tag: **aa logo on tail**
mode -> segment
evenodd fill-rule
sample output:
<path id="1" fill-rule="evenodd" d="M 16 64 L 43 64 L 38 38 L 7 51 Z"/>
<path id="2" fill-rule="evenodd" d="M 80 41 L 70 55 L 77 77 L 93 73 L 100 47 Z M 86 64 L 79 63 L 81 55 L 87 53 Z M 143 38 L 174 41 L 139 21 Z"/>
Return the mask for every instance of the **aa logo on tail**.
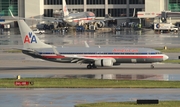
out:
<path id="1" fill-rule="evenodd" d="M 35 35 L 32 34 L 32 32 L 29 32 L 29 34 L 25 36 L 24 41 L 24 43 L 37 43 Z"/>

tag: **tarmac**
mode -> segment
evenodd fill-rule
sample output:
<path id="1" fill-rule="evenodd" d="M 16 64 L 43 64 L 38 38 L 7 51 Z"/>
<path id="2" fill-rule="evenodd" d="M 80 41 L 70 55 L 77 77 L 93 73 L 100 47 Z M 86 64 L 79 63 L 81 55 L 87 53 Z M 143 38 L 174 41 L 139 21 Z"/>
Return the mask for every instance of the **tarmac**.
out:
<path id="1" fill-rule="evenodd" d="M 161 89 L 151 89 L 135 88 L 129 89 L 131 88 L 89 88 L 91 89 L 83 88 L 72 88 L 74 89 L 66 88 L 40 88 L 30 89 L 10 88 L 12 89 L 6 88 L 1 88 L 0 91 L 0 103 L 2 107 L 12 107 L 74 107 L 74 105 L 78 104 L 87 103 L 108 102 L 122 102 L 127 101 L 136 102 L 137 99 L 158 99 L 159 101 L 163 101 L 172 100 L 179 101 L 180 99 L 180 89 L 167 89 L 169 88 Z"/>
<path id="2" fill-rule="evenodd" d="M 173 78 L 177 77 L 179 82 L 180 73 L 179 71 L 180 67 L 179 64 L 154 63 L 155 68 L 153 69 L 149 68 L 151 64 L 122 64 L 118 66 L 102 68 L 98 67 L 97 69 L 86 69 L 86 64 L 67 64 L 44 61 L 38 59 L 34 59 L 28 56 L 21 53 L 4 53 L 3 50 L 8 50 L 14 48 L 22 48 L 22 41 L 19 34 L 16 34 L 12 32 L 8 32 L 7 34 L 0 35 L 0 78 L 16 78 L 18 74 L 22 77 L 44 77 L 59 78 L 66 77 L 66 75 L 94 75 L 94 78 L 102 79 L 102 74 L 104 79 L 119 79 L 120 76 L 125 75 L 131 75 L 132 79 L 136 80 L 139 75 L 146 75 L 143 77 L 147 77 L 147 74 L 153 80 L 161 80 L 168 81 L 172 78 L 168 77 L 173 74 Z M 0 102 L 1 106 L 8 107 L 12 107 L 12 103 L 14 107 L 72 107 L 76 104 L 85 103 L 102 102 L 112 102 L 135 101 L 138 99 L 159 99 L 160 101 L 173 100 L 180 100 L 180 89 L 147 89 L 141 88 L 135 89 L 122 89 L 106 88 L 74 89 L 56 88 L 50 89 L 42 88 L 38 89 L 36 88 L 32 89 L 26 88 L 27 89 L 17 88 L 0 88 Z M 168 47 L 180 47 L 180 38 L 179 34 L 154 34 L 154 32 L 148 30 L 145 32 L 138 32 L 130 31 L 110 33 L 83 32 L 77 32 L 73 34 L 46 34 L 38 35 L 42 41 L 55 45 L 60 46 L 84 46 L 84 41 L 87 41 L 90 46 L 98 45 L 107 46 L 124 46 L 147 47 L 152 47 L 154 48 L 167 46 Z M 179 53 L 167 53 L 170 59 L 178 59 Z M 144 78 L 143 80 L 151 79 L 149 78 Z"/>

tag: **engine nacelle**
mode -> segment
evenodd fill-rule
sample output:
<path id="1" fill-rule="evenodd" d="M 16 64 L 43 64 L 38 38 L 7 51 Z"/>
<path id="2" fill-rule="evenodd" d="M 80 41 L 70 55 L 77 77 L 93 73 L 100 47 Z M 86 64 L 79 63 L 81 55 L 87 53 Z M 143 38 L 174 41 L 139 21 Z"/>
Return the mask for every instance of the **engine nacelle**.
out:
<path id="1" fill-rule="evenodd" d="M 97 27 L 100 28 L 104 27 L 105 26 L 105 22 L 103 21 L 100 21 L 96 22 Z"/>
<path id="2" fill-rule="evenodd" d="M 95 66 L 105 67 L 109 67 L 113 66 L 113 60 L 111 59 L 102 59 L 95 61 Z"/>

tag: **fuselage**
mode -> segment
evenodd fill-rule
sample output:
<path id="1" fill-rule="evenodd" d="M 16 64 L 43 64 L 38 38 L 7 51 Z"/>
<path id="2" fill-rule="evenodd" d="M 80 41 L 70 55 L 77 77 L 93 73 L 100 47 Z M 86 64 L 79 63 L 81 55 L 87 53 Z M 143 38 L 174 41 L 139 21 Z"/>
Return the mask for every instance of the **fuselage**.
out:
<path id="1" fill-rule="evenodd" d="M 168 56 L 164 54 L 163 55 L 160 51 L 149 48 L 142 48 L 124 47 L 91 47 L 87 48 L 83 47 L 73 47 L 75 48 L 69 47 L 61 47 L 57 48 L 57 50 L 59 53 L 59 55 L 55 54 L 52 48 L 37 49 L 35 50 L 39 53 L 34 54 L 27 52 L 24 51 L 23 53 L 27 54 L 36 58 L 40 58 L 46 60 L 58 62 L 72 63 L 76 63 L 79 59 L 92 59 L 96 60 L 103 59 L 115 59 L 115 63 L 148 63 L 161 62 L 169 58 L 168 57 Z M 77 61 L 73 60 L 76 59 L 77 56 L 78 60 Z M 82 62 L 85 63 L 86 63 L 86 61 Z M 88 60 L 87 62 L 89 62 Z"/>
<path id="2" fill-rule="evenodd" d="M 95 19 L 95 14 L 91 12 L 80 12 L 76 13 L 71 13 L 67 16 L 64 16 L 63 20 L 67 23 L 72 26 L 82 25 L 86 23 L 88 23 L 93 20 Z"/>

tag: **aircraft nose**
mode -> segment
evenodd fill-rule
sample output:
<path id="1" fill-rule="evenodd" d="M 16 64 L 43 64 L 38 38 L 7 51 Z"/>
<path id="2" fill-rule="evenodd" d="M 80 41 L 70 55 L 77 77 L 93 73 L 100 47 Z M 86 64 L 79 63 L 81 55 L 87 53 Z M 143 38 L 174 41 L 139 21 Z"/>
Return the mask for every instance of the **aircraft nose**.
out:
<path id="1" fill-rule="evenodd" d="M 167 60 L 169 57 L 167 55 L 163 55 L 163 61 Z"/>

